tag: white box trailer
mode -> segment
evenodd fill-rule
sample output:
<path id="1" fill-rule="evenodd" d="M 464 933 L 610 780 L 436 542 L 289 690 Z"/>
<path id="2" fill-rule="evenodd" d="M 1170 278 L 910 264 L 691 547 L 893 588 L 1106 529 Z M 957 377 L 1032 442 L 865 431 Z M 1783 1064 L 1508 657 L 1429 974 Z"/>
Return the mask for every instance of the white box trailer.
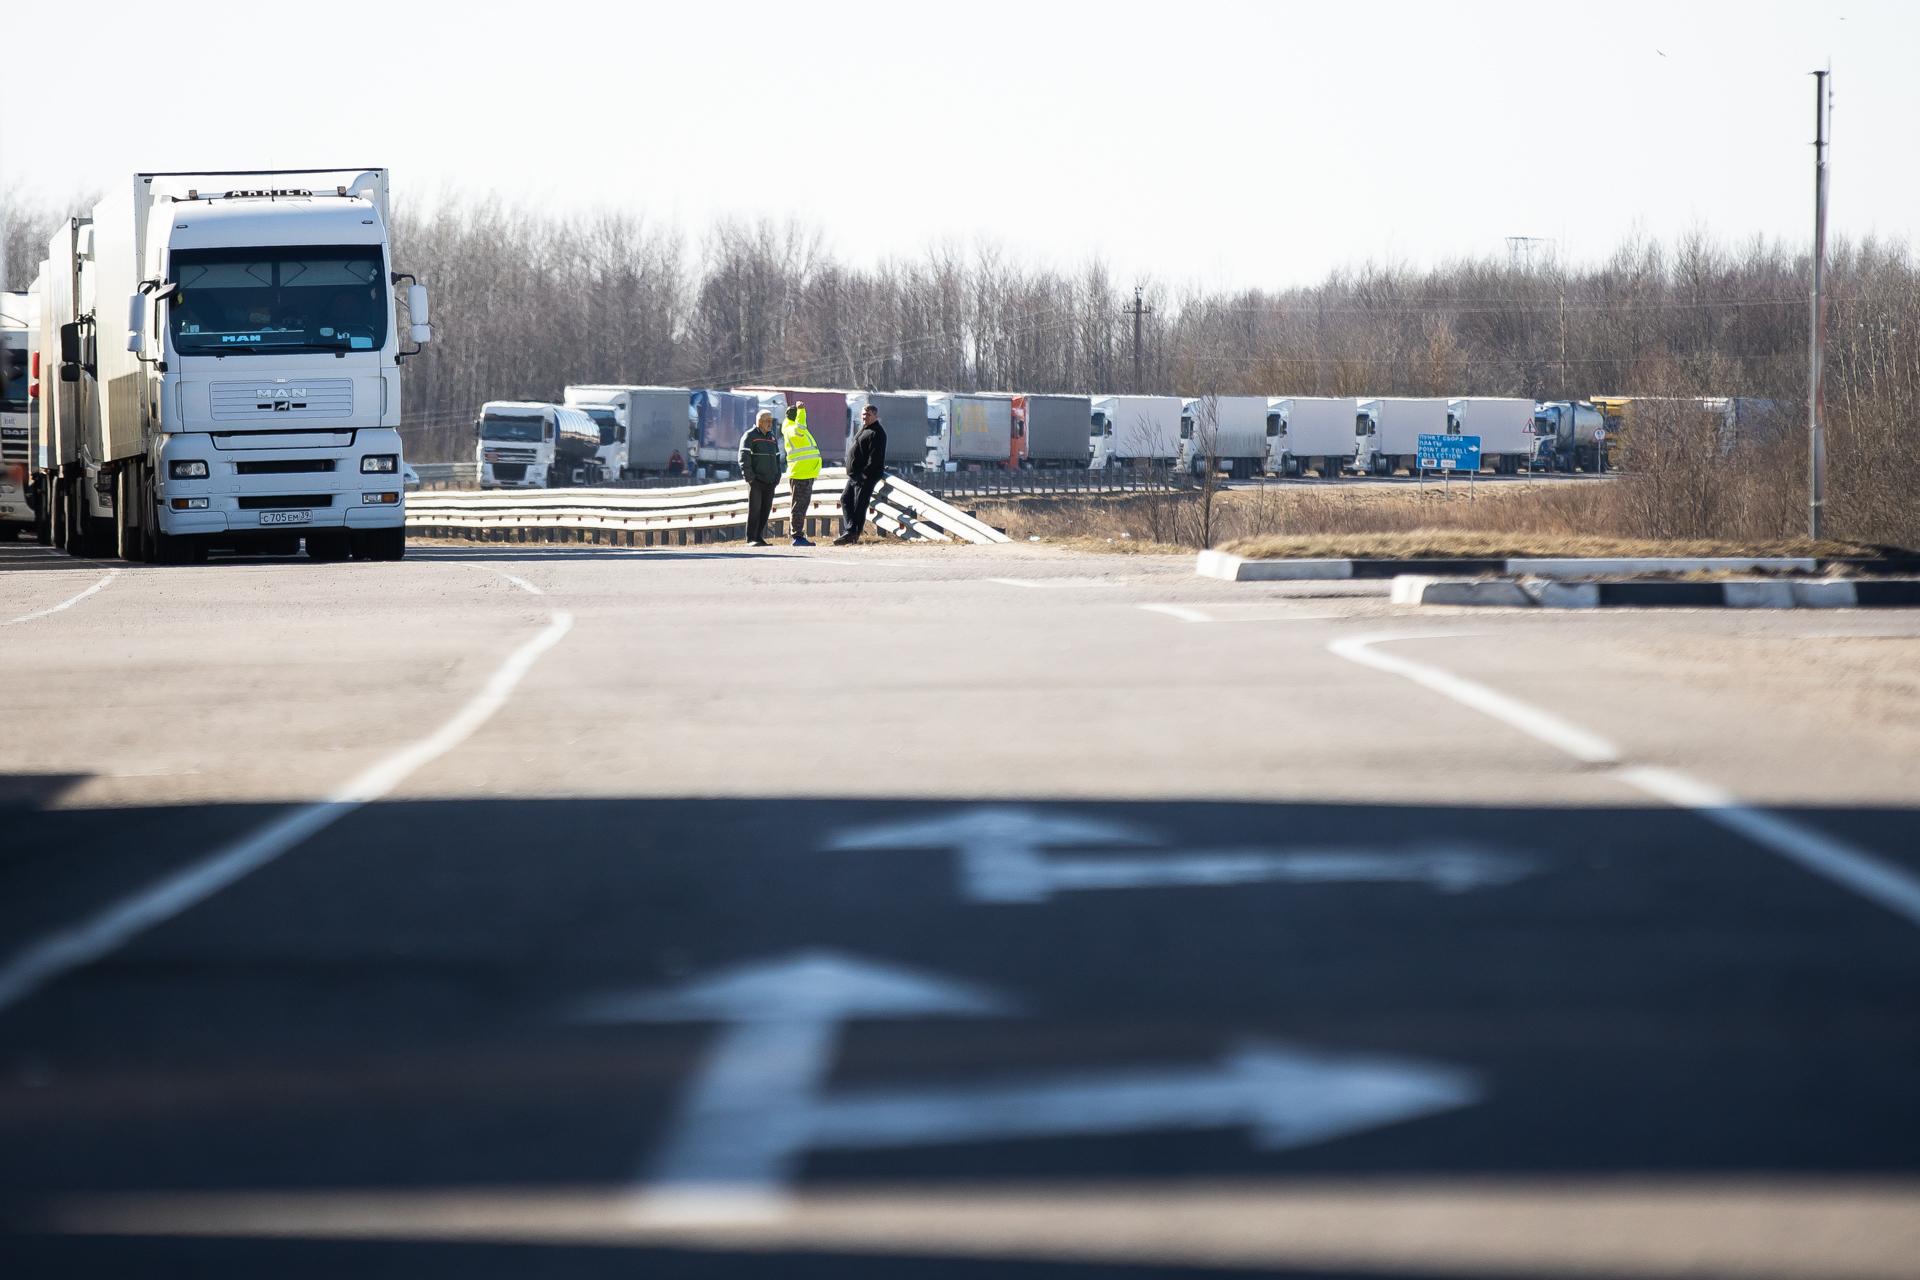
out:
<path id="1" fill-rule="evenodd" d="M 946 434 L 948 445 L 944 460 L 961 464 L 989 464 L 1005 467 L 1012 444 L 1013 403 L 1010 395 L 956 394 L 951 397 Z"/>
<path id="2" fill-rule="evenodd" d="M 1536 439 L 1534 419 L 1535 403 L 1532 399 L 1510 398 L 1457 398 L 1449 401 L 1449 434 L 1480 436 L 1481 467 L 1503 473 L 1512 473 L 1530 465 Z"/>
<path id="3" fill-rule="evenodd" d="M 1209 455 L 1220 469 L 1239 479 L 1248 479 L 1266 469 L 1269 405 L 1266 397 L 1216 396 L 1189 398 L 1183 404 L 1182 433 L 1182 454 L 1184 466 L 1193 474 L 1200 474 Z"/>
<path id="4" fill-rule="evenodd" d="M 1363 462 L 1370 448 L 1365 431 L 1368 422 L 1360 407 L 1365 402 L 1353 397 L 1295 397 L 1277 398 L 1269 403 L 1280 415 L 1279 432 L 1273 442 L 1275 458 L 1283 474 L 1298 475 L 1309 469 L 1317 470 L 1323 478 L 1330 478 Z"/>
<path id="5" fill-rule="evenodd" d="M 0 538 L 38 532 L 38 506 L 35 500 L 35 420 L 34 356 L 37 350 L 37 294 L 26 291 L 0 293 Z"/>
<path id="6" fill-rule="evenodd" d="M 1418 437 L 1423 434 L 1447 434 L 1450 400 L 1443 398 L 1400 398 L 1388 397 L 1365 402 L 1361 411 L 1371 416 L 1372 426 L 1371 444 L 1374 467 L 1380 474 L 1391 475 L 1397 468 L 1416 475 L 1418 467 Z"/>
<path id="7" fill-rule="evenodd" d="M 1092 445 L 1091 466 L 1125 465 L 1136 460 L 1177 465 L 1181 457 L 1181 424 L 1183 401 L 1175 396 L 1109 396 L 1096 398 L 1093 404 Z"/>
<path id="8" fill-rule="evenodd" d="M 674 455 L 679 455 L 683 469 L 688 466 L 691 388 L 677 387 L 596 384 L 566 387 L 563 400 L 567 406 L 608 405 L 619 411 L 624 437 L 620 452 L 608 468 L 610 474 L 623 478 L 667 474 Z M 608 455 L 603 445 L 603 460 Z"/>

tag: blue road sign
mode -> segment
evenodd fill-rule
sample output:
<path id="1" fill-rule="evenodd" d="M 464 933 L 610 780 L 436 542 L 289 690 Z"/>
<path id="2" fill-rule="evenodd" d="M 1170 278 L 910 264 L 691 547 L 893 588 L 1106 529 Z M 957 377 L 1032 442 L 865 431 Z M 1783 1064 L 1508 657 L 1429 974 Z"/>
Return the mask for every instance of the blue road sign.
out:
<path id="1" fill-rule="evenodd" d="M 1418 464 L 1422 469 L 1445 471 L 1457 470 L 1468 471 L 1479 471 L 1481 437 L 1474 435 L 1421 434 L 1418 438 Z"/>

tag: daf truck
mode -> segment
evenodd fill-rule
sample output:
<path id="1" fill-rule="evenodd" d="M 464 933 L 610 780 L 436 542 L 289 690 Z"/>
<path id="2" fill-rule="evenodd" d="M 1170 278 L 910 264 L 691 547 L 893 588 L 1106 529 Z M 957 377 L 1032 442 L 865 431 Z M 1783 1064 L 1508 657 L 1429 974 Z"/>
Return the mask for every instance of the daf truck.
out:
<path id="1" fill-rule="evenodd" d="M 601 385 L 567 386 L 563 398 L 567 406 L 604 405 L 615 410 L 617 431 L 612 451 L 603 443 L 601 453 L 607 474 L 620 478 L 666 475 L 676 453 L 685 464 L 689 439 L 691 388 L 644 385 Z"/>
<path id="2" fill-rule="evenodd" d="M 57 352 L 59 384 L 48 462 L 57 538 L 70 552 L 168 563 L 203 558 L 210 549 L 287 554 L 304 544 L 312 559 L 399 559 L 405 548 L 400 365 L 431 337 L 426 289 L 391 262 L 388 172 L 372 169 L 143 174 L 53 235 L 42 277 L 42 353 Z M 411 350 L 402 343 L 393 290 L 404 280 Z"/>
<path id="3" fill-rule="evenodd" d="M 1283 474 L 1297 476 L 1314 469 L 1322 479 L 1331 479 L 1363 463 L 1371 454 L 1370 419 L 1362 411 L 1363 402 L 1353 397 L 1294 397 L 1269 400 L 1270 411 L 1279 414 L 1278 431 L 1273 438 L 1275 469 Z"/>
<path id="4" fill-rule="evenodd" d="M 548 489 L 595 483 L 599 480 L 597 457 L 600 444 L 599 426 L 581 409 L 539 402 L 493 401 L 483 404 L 481 417 L 474 422 L 479 483 L 481 489 Z"/>
<path id="5" fill-rule="evenodd" d="M 1456 398 L 1449 401 L 1449 434 L 1479 436 L 1481 467 L 1500 473 L 1515 473 L 1531 463 L 1535 444 L 1534 400 L 1515 398 Z"/>
<path id="6" fill-rule="evenodd" d="M 1603 415 L 1595 405 L 1585 402 L 1547 402 L 1536 406 L 1534 411 L 1535 465 L 1540 469 L 1569 472 L 1598 470 L 1600 456 L 1606 437 Z"/>
<path id="7" fill-rule="evenodd" d="M 1133 465 L 1141 463 L 1177 465 L 1182 455 L 1181 438 L 1182 399 L 1172 396 L 1107 396 L 1093 400 L 1089 465 L 1096 468 Z"/>

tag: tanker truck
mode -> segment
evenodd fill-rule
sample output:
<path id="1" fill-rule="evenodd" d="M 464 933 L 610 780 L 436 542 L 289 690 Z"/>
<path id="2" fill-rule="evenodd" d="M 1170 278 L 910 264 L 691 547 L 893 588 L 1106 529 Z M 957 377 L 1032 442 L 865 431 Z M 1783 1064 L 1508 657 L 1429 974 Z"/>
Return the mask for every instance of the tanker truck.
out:
<path id="1" fill-rule="evenodd" d="M 592 418 L 580 409 L 538 402 L 491 401 L 483 405 L 481 417 L 474 422 L 479 480 L 481 489 L 556 488 L 597 482 L 600 430 Z"/>

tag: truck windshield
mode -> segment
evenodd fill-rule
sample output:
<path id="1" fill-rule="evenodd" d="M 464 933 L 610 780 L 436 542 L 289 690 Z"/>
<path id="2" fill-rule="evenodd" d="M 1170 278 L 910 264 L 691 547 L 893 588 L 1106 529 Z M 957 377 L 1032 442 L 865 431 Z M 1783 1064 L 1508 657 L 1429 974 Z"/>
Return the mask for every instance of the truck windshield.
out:
<path id="1" fill-rule="evenodd" d="M 8 412 L 24 413 L 30 410 L 29 383 L 30 353 L 22 346 L 9 345 L 0 349 L 0 399 L 0 408 Z"/>
<path id="2" fill-rule="evenodd" d="M 1090 438 L 1103 435 L 1106 421 L 1104 414 L 1097 413 L 1092 416 L 1090 430 Z"/>
<path id="3" fill-rule="evenodd" d="M 281 354 L 382 349 L 387 337 L 387 304 L 383 295 L 384 265 L 377 245 L 333 246 L 178 250 L 171 255 L 171 279 L 181 287 L 170 306 L 170 327 L 175 349 L 183 355 Z"/>
<path id="4" fill-rule="evenodd" d="M 616 442 L 617 426 L 616 416 L 612 408 L 583 407 L 582 411 L 588 415 L 598 426 L 600 444 L 604 446 Z"/>
<path id="5" fill-rule="evenodd" d="M 544 418 L 540 416 L 513 416 L 485 414 L 481 422 L 481 439 L 523 442 L 539 442 L 543 439 Z"/>

